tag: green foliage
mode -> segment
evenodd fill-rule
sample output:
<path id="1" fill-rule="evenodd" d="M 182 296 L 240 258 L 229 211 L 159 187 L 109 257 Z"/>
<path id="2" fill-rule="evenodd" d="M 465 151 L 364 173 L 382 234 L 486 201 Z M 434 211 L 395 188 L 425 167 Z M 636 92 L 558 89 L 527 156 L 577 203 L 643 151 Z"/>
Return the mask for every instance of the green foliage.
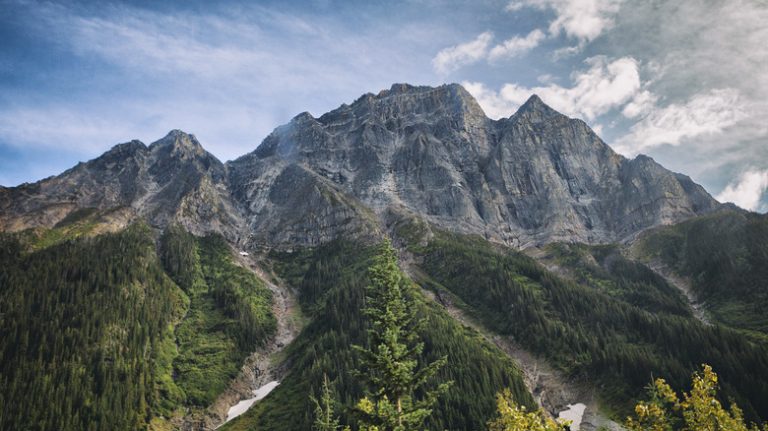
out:
<path id="1" fill-rule="evenodd" d="M 603 288 L 568 281 L 553 275 L 527 256 L 513 251 L 498 250 L 481 240 L 438 232 L 421 256 L 423 272 L 440 288 L 447 289 L 466 303 L 475 317 L 494 332 L 511 336 L 529 350 L 544 356 L 567 373 L 588 378 L 600 388 L 604 399 L 614 408 L 626 412 L 652 375 L 666 375 L 676 384 L 683 385 L 690 371 L 702 362 L 713 363 L 730 382 L 724 386 L 725 393 L 736 400 L 751 418 L 768 417 L 768 348 L 751 342 L 738 332 L 719 326 L 705 326 L 691 317 L 647 311 L 629 302 L 618 294 L 606 292 L 613 280 L 611 276 L 599 279 L 607 283 Z M 630 271 L 623 276 L 634 277 Z"/>
<path id="2" fill-rule="evenodd" d="M 149 228 L 135 224 L 124 232 L 64 243 L 26 254 L 18 242 L 3 235 L 0 241 L 0 399 L 0 429 L 49 430 L 131 430 L 144 428 L 151 417 L 163 409 L 162 399 L 179 392 L 168 378 L 167 344 L 173 323 L 181 317 L 185 304 L 183 293 L 164 273 L 154 251 L 154 242 Z"/>
<path id="3" fill-rule="evenodd" d="M 332 395 L 328 380 L 327 375 L 323 375 L 323 384 L 321 390 L 321 397 L 319 401 L 314 397 L 310 397 L 315 405 L 315 411 L 314 415 L 315 419 L 312 429 L 316 431 L 336 431 L 341 428 L 337 417 L 334 412 L 334 399 Z"/>
<path id="4" fill-rule="evenodd" d="M 651 400 L 638 403 L 635 408 L 635 418 L 627 417 L 626 426 L 629 431 L 699 431 L 703 430 L 734 431 L 759 431 L 757 425 L 747 426 L 744 420 L 742 411 L 733 403 L 729 409 L 725 409 L 717 398 L 718 382 L 718 377 L 709 365 L 702 365 L 702 373 L 695 373 L 693 377 L 692 388 L 689 393 L 683 393 L 682 398 L 668 385 L 664 379 L 656 379 L 648 390 Z M 763 430 L 768 430 L 766 425 Z"/>
<path id="5" fill-rule="evenodd" d="M 527 411 L 526 406 L 519 406 L 514 400 L 509 390 L 505 390 L 497 395 L 497 405 L 498 417 L 488 424 L 489 431 L 563 431 L 566 424 L 560 424 L 547 417 L 543 410 Z"/>
<path id="6" fill-rule="evenodd" d="M 658 229 L 643 236 L 638 248 L 647 259 L 658 259 L 681 274 L 690 277 L 697 297 L 705 303 L 708 310 L 715 319 L 731 327 L 757 331 L 768 334 L 768 239 L 768 216 L 738 211 L 722 211 L 717 213 L 692 219 L 679 224 Z"/>
<path id="7" fill-rule="evenodd" d="M 185 406 L 207 406 L 226 386 L 239 369 L 245 356 L 274 332 L 275 320 L 271 313 L 271 294 L 253 274 L 233 264 L 226 244 L 220 236 L 197 239 L 178 227 L 170 230 L 161 240 L 160 260 L 156 252 L 154 235 L 146 225 L 136 224 L 121 232 L 89 238 L 65 232 L 93 219 L 92 211 L 71 216 L 56 227 L 60 233 L 37 232 L 20 235 L 0 235 L 0 417 L 0 429 L 49 430 L 134 430 L 169 425 L 165 419 L 179 415 Z M 56 238 L 56 242 L 38 242 L 38 238 Z"/>
<path id="8" fill-rule="evenodd" d="M 376 250 L 348 242 L 338 241 L 313 249 L 305 249 L 290 253 L 274 253 L 272 257 L 280 277 L 298 290 L 300 304 L 311 320 L 294 342 L 286 348 L 291 371 L 268 397 L 254 405 L 248 412 L 224 426 L 221 430 L 310 430 L 314 420 L 315 405 L 308 398 L 308 394 L 321 399 L 321 389 L 311 382 L 321 382 L 325 373 L 335 389 L 340 423 L 357 423 L 352 409 L 364 394 L 362 382 L 352 372 L 360 367 L 359 359 L 351 347 L 354 344 L 367 346 L 367 329 L 363 315 L 365 287 L 371 283 L 366 274 Z M 419 313 L 426 320 L 419 334 L 424 343 L 424 350 L 419 359 L 420 364 L 429 364 L 447 355 L 448 362 L 426 386 L 426 390 L 434 390 L 439 382 L 454 381 L 454 387 L 439 400 L 424 427 L 429 430 L 462 429 L 482 429 L 495 412 L 495 394 L 507 386 L 511 389 L 517 401 L 531 408 L 534 404 L 514 363 L 494 346 L 489 345 L 473 330 L 463 327 L 435 305 L 424 300 L 420 294 L 413 292 Z"/>
<path id="9" fill-rule="evenodd" d="M 200 238 L 196 238 L 179 227 L 170 227 L 161 238 L 161 257 L 167 271 L 189 296 L 190 304 L 188 312 L 176 330 L 179 352 L 173 363 L 177 383 L 186 395 L 186 403 L 195 406 L 207 406 L 221 393 L 225 390 L 230 380 L 236 376 L 244 360 L 258 345 L 263 344 L 276 330 L 276 320 L 271 311 L 272 295 L 262 282 L 249 271 L 234 264 L 231 259 L 231 252 L 223 237 L 216 235 Z"/>
<path id="10" fill-rule="evenodd" d="M 369 348 L 355 346 L 362 359 L 358 375 L 368 383 L 371 392 L 358 403 L 358 409 L 365 415 L 360 429 L 404 431 L 419 428 L 429 415 L 439 396 L 448 390 L 449 383 L 442 383 L 434 390 L 429 390 L 420 398 L 414 397 L 414 392 L 421 389 L 448 361 L 445 357 L 419 367 L 419 358 L 425 346 L 417 333 L 424 321 L 419 316 L 413 288 L 400 272 L 395 251 L 389 242 L 385 242 L 380 248 L 369 270 L 370 285 L 366 289 L 366 305 L 363 311 L 369 322 L 368 338 Z"/>

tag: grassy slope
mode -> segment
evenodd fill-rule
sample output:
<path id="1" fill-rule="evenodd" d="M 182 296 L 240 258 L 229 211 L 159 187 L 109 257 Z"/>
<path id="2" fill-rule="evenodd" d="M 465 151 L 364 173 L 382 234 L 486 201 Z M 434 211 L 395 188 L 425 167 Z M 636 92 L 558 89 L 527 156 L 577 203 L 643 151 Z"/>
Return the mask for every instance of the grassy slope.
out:
<path id="1" fill-rule="evenodd" d="M 362 389 L 352 372 L 358 366 L 350 345 L 364 343 L 364 320 L 360 312 L 367 269 L 372 250 L 346 243 L 334 243 L 317 249 L 273 256 L 282 278 L 299 288 L 301 305 L 312 320 L 288 350 L 291 371 L 278 388 L 244 415 L 221 429 L 228 431 L 241 430 L 308 430 L 312 419 L 312 405 L 308 395 L 317 395 L 323 373 L 327 374 L 335 387 L 336 397 L 344 407 L 339 407 L 344 422 L 353 423 L 347 409 L 362 395 Z M 453 380 L 455 384 L 436 410 L 427 425 L 430 430 L 455 429 L 482 429 L 495 410 L 494 393 L 505 387 L 511 388 L 521 402 L 532 407 L 532 400 L 524 387 L 519 372 L 511 361 L 497 349 L 486 342 L 474 331 L 461 326 L 439 309 L 426 301 L 417 293 L 417 299 L 427 320 L 423 333 L 426 345 L 425 361 L 448 354 L 449 363 L 436 380 Z"/>
<path id="2" fill-rule="evenodd" d="M 732 211 L 724 211 L 651 231 L 642 237 L 636 247 L 643 259 L 658 259 L 680 274 L 690 277 L 696 294 L 716 320 L 731 327 L 768 334 L 768 244 L 768 216 Z"/>
<path id="3" fill-rule="evenodd" d="M 547 271 L 529 257 L 512 251 L 495 248 L 481 239 L 438 232 L 428 245 L 413 245 L 409 248 L 422 259 L 421 270 L 436 283 L 460 297 L 468 306 L 476 318 L 495 332 L 512 336 L 527 348 L 547 357 L 557 366 L 566 372 L 588 378 L 601 388 L 603 398 L 623 415 L 653 376 L 664 376 L 677 387 L 683 387 L 692 371 L 702 362 L 711 363 L 723 378 L 725 392 L 736 399 L 752 418 L 768 416 L 768 348 L 751 342 L 738 333 L 723 327 L 705 327 L 680 308 L 680 299 L 670 288 L 628 262 L 613 263 L 618 273 L 576 265 L 576 269 L 583 270 L 586 280 L 581 284 L 564 280 Z M 598 258 L 607 258 L 608 252 L 597 250 Z M 648 299 L 645 292 L 638 296 L 639 289 L 653 292 Z"/>

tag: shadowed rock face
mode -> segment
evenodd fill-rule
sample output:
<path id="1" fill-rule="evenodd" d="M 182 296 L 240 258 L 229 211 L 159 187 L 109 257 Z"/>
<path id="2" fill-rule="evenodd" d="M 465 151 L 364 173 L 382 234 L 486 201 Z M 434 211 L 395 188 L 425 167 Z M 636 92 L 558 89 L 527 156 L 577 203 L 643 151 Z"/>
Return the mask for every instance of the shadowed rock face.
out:
<path id="1" fill-rule="evenodd" d="M 377 95 L 367 94 L 318 118 L 304 112 L 271 133 L 255 151 L 225 165 L 203 150 L 193 136 L 176 131 L 148 147 L 137 141 L 117 146 L 99 158 L 38 183 L 0 190 L 0 228 L 10 229 L 54 223 L 74 208 L 128 206 L 157 226 L 178 220 L 197 233 L 215 229 L 258 245 L 273 246 L 316 245 L 340 236 L 377 236 L 383 214 L 416 215 L 449 230 L 477 234 L 518 247 L 560 239 L 593 243 L 619 241 L 655 225 L 676 222 L 714 209 L 720 205 L 690 178 L 668 171 L 644 155 L 630 161 L 612 151 L 583 121 L 566 118 L 533 96 L 511 117 L 497 121 L 488 119 L 472 96 L 457 84 L 431 88 L 397 84 Z"/>

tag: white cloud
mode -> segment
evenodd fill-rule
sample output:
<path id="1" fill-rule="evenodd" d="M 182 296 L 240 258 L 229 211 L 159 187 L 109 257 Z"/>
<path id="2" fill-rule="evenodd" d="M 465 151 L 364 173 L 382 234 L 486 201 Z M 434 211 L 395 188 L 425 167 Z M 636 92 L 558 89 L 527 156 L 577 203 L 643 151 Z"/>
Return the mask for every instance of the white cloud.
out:
<path id="1" fill-rule="evenodd" d="M 766 206 L 761 204 L 761 198 L 768 188 L 768 170 L 764 171 L 751 170 L 743 173 L 738 179 L 731 183 L 719 194 L 715 197 L 722 202 L 731 202 L 745 209 L 753 211 L 765 211 Z"/>
<path id="2" fill-rule="evenodd" d="M 537 81 L 543 84 L 549 84 L 554 82 L 557 81 L 557 77 L 551 74 L 543 74 L 536 77 Z"/>
<path id="3" fill-rule="evenodd" d="M 514 12 L 522 9 L 526 7 L 526 3 L 522 1 L 514 0 L 516 1 L 512 1 L 506 6 L 505 10 L 510 12 Z"/>
<path id="4" fill-rule="evenodd" d="M 92 115 L 86 115 L 66 109 L 66 107 L 40 107 L 36 108 L 5 109 L 0 112 L 0 139 L 17 148 L 32 147 L 44 149 L 67 149 L 83 154 L 89 154 L 111 143 L 125 142 L 134 136 L 127 123 L 119 127 L 110 119 Z"/>
<path id="5" fill-rule="evenodd" d="M 740 94 L 736 89 L 727 88 L 712 90 L 703 94 L 696 95 L 683 104 L 674 103 L 662 108 L 654 109 L 645 117 L 631 127 L 629 133 L 616 141 L 613 148 L 626 155 L 634 155 L 650 148 L 665 144 L 678 145 L 684 140 L 702 136 L 712 135 L 720 133 L 726 128 L 735 124 L 746 117 L 740 103 Z"/>
<path id="6" fill-rule="evenodd" d="M 614 17 L 618 12 L 623 0 L 515 0 L 507 5 L 507 11 L 515 11 L 527 6 L 542 9 L 550 9 L 554 11 L 556 16 L 549 26 L 549 30 L 552 35 L 564 33 L 569 37 L 577 39 L 582 43 L 590 42 L 614 25 Z"/>
<path id="7" fill-rule="evenodd" d="M 639 117 L 648 113 L 655 107 L 658 97 L 649 91 L 646 90 L 635 94 L 632 100 L 623 108 L 622 113 L 626 118 L 634 118 Z"/>
<path id="8" fill-rule="evenodd" d="M 477 36 L 474 40 L 443 49 L 433 58 L 432 63 L 435 70 L 441 74 L 447 74 L 463 66 L 471 64 L 481 60 L 487 56 L 489 47 L 494 35 L 490 32 L 484 32 Z"/>
<path id="9" fill-rule="evenodd" d="M 496 119 L 509 116 L 519 107 L 520 103 L 518 100 L 509 100 L 502 96 L 498 93 L 487 87 L 483 83 L 477 82 L 464 81 L 461 84 L 478 102 L 488 117 Z"/>
<path id="10" fill-rule="evenodd" d="M 559 60 L 561 59 L 570 57 L 580 53 L 582 47 L 578 46 L 567 46 L 569 47 L 564 47 L 556 49 L 552 54 L 552 58 L 555 60 Z"/>
<path id="11" fill-rule="evenodd" d="M 526 36 L 524 37 L 514 37 L 505 41 L 502 43 L 493 47 L 488 54 L 489 61 L 493 61 L 503 58 L 511 58 L 525 53 L 538 46 L 546 36 L 541 30 L 535 29 Z"/>
<path id="12" fill-rule="evenodd" d="M 589 69 L 572 75 L 573 87 L 565 87 L 555 84 L 528 88 L 511 83 L 504 85 L 497 94 L 479 83 L 465 83 L 469 92 L 474 95 L 489 116 L 496 118 L 508 116 L 533 93 L 538 94 L 549 105 L 568 116 L 581 117 L 590 120 L 630 101 L 637 95 L 641 88 L 638 64 L 633 58 L 626 57 L 610 61 L 605 57 L 599 56 L 586 59 Z"/>

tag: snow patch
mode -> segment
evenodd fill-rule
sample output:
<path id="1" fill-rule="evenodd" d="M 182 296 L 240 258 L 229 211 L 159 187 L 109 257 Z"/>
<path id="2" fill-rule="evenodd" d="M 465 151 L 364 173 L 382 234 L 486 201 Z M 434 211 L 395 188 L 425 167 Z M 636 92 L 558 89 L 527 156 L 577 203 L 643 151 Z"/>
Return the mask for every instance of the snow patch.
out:
<path id="1" fill-rule="evenodd" d="M 558 413 L 558 419 L 567 420 L 572 422 L 570 426 L 571 431 L 579 431 L 582 420 L 586 407 L 586 405 L 582 403 L 578 403 L 574 404 L 569 404 L 567 409 Z"/>
<path id="2" fill-rule="evenodd" d="M 254 395 L 254 397 L 240 401 L 240 402 L 230 408 L 227 414 L 226 423 L 246 412 L 255 402 L 260 400 L 267 396 L 273 389 L 279 385 L 279 381 L 271 381 L 257 389 L 252 391 Z"/>

